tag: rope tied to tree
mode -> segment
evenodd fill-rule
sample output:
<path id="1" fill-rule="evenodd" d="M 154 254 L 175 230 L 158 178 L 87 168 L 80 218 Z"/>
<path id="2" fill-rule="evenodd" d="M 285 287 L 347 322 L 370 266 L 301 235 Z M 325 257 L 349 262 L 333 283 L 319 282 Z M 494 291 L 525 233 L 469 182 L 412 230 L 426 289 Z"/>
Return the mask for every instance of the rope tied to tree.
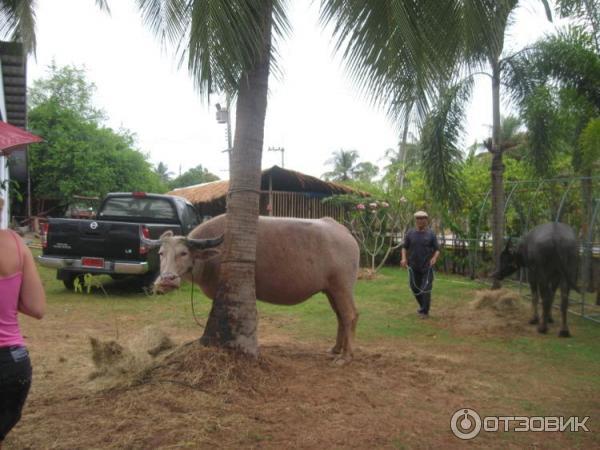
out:
<path id="1" fill-rule="evenodd" d="M 227 197 L 231 197 L 232 194 L 240 192 L 251 192 L 255 193 L 259 195 L 262 193 L 261 190 L 259 190 L 251 188 L 235 188 L 237 189 L 232 189 L 228 190 Z"/>

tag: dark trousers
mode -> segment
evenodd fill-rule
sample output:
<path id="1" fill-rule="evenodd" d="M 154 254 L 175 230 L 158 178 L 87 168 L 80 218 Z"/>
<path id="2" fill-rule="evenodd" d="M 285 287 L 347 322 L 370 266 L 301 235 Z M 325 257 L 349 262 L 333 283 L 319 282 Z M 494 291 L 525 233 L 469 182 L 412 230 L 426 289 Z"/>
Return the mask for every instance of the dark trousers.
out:
<path id="1" fill-rule="evenodd" d="M 409 272 L 410 280 L 410 286 L 420 307 L 419 312 L 423 314 L 428 314 L 430 309 L 431 299 L 431 293 L 434 276 L 432 268 L 424 272 L 417 270 L 411 268 Z"/>
<path id="2" fill-rule="evenodd" d="M 10 430 L 17 424 L 21 417 L 21 413 L 30 388 L 32 375 L 32 370 L 28 353 L 25 347 L 2 347 L 0 350 L 0 442 L 2 442 Z"/>

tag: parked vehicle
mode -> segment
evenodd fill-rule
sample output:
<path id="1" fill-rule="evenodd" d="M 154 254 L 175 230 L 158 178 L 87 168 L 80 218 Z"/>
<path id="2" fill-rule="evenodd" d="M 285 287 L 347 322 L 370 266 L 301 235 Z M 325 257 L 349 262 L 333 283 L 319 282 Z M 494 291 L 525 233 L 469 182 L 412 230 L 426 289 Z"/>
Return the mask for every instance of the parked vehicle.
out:
<path id="1" fill-rule="evenodd" d="M 152 239 L 158 239 L 166 230 L 172 230 L 176 234 L 186 234 L 199 224 L 200 220 L 196 209 L 186 200 L 181 197 L 137 192 L 132 193 L 109 193 L 103 201 L 94 220 L 58 218 L 50 218 L 42 229 L 42 255 L 38 257 L 39 263 L 43 266 L 57 269 L 57 278 L 63 281 L 66 288 L 73 289 L 75 279 L 87 273 L 96 274 L 110 274 L 114 279 L 131 275 L 140 278 L 144 284 L 149 284 L 155 277 L 161 265 L 156 250 L 151 250 L 141 243 L 141 236 Z"/>
<path id="2" fill-rule="evenodd" d="M 79 219 L 91 219 L 95 218 L 97 209 L 100 199 L 97 197 L 88 197 L 76 195 L 73 195 L 71 201 L 66 208 L 65 217 Z"/>

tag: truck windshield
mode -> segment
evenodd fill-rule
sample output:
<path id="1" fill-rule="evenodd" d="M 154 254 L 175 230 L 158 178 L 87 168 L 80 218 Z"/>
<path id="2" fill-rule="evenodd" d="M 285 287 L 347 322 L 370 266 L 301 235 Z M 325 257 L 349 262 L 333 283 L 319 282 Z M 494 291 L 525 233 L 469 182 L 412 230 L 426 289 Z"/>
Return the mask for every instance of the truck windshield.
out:
<path id="1" fill-rule="evenodd" d="M 169 201 L 165 199 L 147 197 L 143 198 L 127 197 L 111 197 L 104 204 L 102 210 L 99 214 L 100 217 L 122 218 L 131 221 L 155 219 L 170 223 L 177 223 L 177 215 L 175 210 Z"/>

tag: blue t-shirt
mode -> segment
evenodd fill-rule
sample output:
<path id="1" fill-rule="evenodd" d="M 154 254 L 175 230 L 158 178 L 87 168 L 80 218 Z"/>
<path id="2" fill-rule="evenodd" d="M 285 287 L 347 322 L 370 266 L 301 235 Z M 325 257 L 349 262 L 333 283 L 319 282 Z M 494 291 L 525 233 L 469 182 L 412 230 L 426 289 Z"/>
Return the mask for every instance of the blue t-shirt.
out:
<path id="1" fill-rule="evenodd" d="M 429 229 L 419 231 L 415 229 L 411 229 L 407 233 L 404 239 L 403 247 L 408 251 L 408 264 L 414 271 L 425 272 L 430 268 L 430 261 L 434 253 L 439 250 L 439 245 L 435 234 Z"/>

